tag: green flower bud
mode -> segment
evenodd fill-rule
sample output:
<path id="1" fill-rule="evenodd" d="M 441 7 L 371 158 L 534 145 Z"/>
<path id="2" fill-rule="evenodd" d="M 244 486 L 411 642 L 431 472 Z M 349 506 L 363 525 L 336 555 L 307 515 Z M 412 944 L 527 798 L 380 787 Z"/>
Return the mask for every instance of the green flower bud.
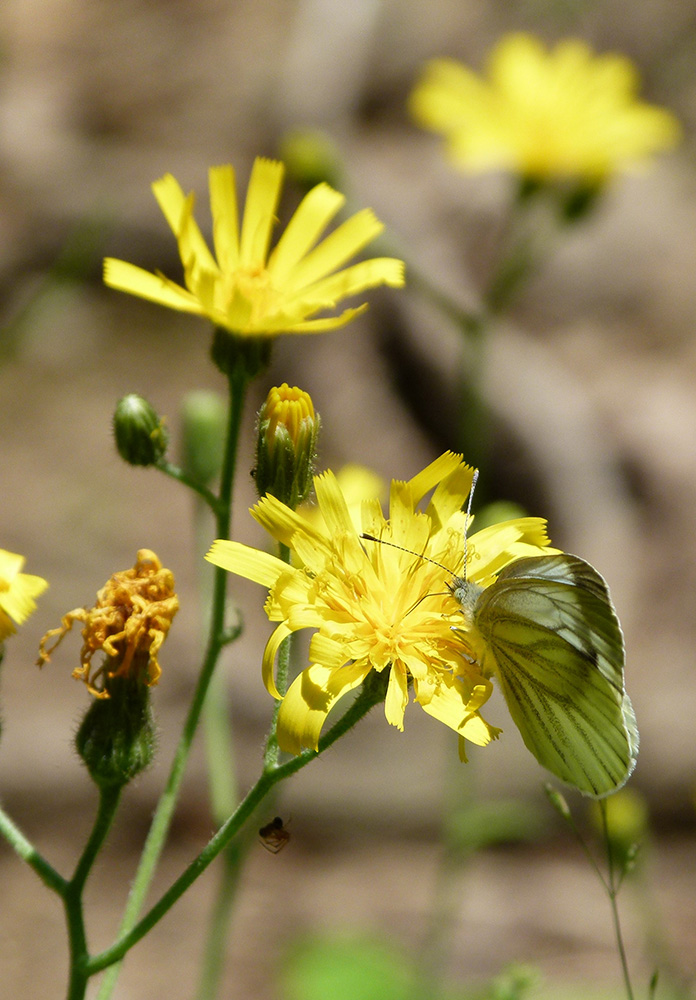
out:
<path id="1" fill-rule="evenodd" d="M 154 754 L 156 738 L 149 698 L 149 686 L 130 677 L 111 676 L 106 668 L 108 697 L 93 700 L 76 734 L 75 745 L 93 780 L 101 788 L 125 785 L 150 764 Z"/>
<path id="2" fill-rule="evenodd" d="M 318 130 L 310 129 L 297 129 L 286 133 L 281 142 L 279 154 L 286 166 L 289 176 L 304 189 L 309 190 L 320 183 L 327 183 L 336 190 L 342 190 L 345 185 L 342 163 L 336 146 L 326 134 Z"/>
<path id="3" fill-rule="evenodd" d="M 182 406 L 182 468 L 204 486 L 208 484 L 218 475 L 222 463 L 226 418 L 226 404 L 218 393 L 206 390 L 197 390 L 186 393 Z"/>
<path id="4" fill-rule="evenodd" d="M 166 454 L 168 435 L 163 421 L 148 402 L 139 395 L 133 393 L 121 398 L 114 413 L 113 424 L 117 449 L 122 458 L 131 465 L 149 466 L 154 464 Z"/>
<path id="5" fill-rule="evenodd" d="M 311 398 L 305 391 L 284 384 L 271 390 L 258 415 L 256 483 L 259 496 L 271 494 L 293 509 L 308 497 L 312 487 L 312 478 L 320 420 L 314 409 Z"/>

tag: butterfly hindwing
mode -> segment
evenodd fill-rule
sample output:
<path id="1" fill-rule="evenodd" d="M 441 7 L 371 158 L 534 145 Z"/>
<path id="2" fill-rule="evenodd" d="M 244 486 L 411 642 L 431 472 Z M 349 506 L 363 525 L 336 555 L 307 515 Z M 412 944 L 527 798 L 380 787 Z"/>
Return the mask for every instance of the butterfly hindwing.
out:
<path id="1" fill-rule="evenodd" d="M 482 592 L 475 607 L 475 622 L 500 685 L 509 709 L 528 749 L 553 773 L 586 794 L 599 797 L 617 790 L 627 779 L 634 767 L 638 740 L 635 717 L 624 687 L 624 647 L 621 629 L 604 580 L 588 563 L 569 554 L 521 558 L 500 572 L 496 582 Z"/>

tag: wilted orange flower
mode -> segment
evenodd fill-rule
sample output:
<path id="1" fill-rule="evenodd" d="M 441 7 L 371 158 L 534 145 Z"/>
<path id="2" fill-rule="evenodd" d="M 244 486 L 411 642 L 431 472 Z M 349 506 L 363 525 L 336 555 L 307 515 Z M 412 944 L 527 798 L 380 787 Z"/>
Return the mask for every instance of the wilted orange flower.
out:
<path id="1" fill-rule="evenodd" d="M 49 661 L 51 655 L 75 622 L 83 623 L 82 636 L 81 665 L 73 670 L 73 678 L 84 681 L 91 693 L 98 698 L 109 698 L 107 680 L 116 677 L 136 676 L 150 686 L 158 682 L 161 672 L 157 656 L 179 606 L 172 573 L 163 567 L 155 553 L 148 549 L 140 549 L 133 569 L 116 572 L 98 593 L 95 606 L 91 609 L 77 608 L 63 616 L 60 627 L 48 631 L 40 643 L 39 667 Z M 106 658 L 101 666 L 93 671 L 92 658 L 99 651 L 104 651 Z M 48 640 L 57 637 L 49 649 Z"/>

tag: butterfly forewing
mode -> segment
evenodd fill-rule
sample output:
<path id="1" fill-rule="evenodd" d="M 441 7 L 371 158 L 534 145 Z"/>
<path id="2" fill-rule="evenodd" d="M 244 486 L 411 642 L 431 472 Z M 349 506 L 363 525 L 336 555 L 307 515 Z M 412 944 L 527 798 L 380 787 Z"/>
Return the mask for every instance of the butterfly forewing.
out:
<path id="1" fill-rule="evenodd" d="M 527 746 L 543 766 L 584 793 L 600 798 L 623 785 L 633 769 L 637 748 L 637 730 L 631 705 L 624 689 L 624 648 L 621 630 L 604 580 L 589 564 L 574 556 L 558 555 L 519 559 L 501 572 L 495 583 L 482 592 L 475 608 L 475 622 L 499 682 L 511 714 Z"/>

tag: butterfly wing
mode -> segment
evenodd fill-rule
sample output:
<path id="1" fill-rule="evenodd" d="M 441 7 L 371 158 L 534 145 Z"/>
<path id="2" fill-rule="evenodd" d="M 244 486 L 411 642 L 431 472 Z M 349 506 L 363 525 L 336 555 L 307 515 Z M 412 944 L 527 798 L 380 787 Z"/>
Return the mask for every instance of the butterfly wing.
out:
<path id="1" fill-rule="evenodd" d="M 624 638 L 604 580 L 588 563 L 574 556 L 561 555 L 521 558 L 503 570 L 494 584 L 484 590 L 476 603 L 475 622 L 486 649 L 512 717 L 526 745 L 540 763 L 564 781 L 597 799 L 616 790 L 627 780 L 635 764 L 638 747 L 638 734 L 634 712 L 624 688 Z"/>

